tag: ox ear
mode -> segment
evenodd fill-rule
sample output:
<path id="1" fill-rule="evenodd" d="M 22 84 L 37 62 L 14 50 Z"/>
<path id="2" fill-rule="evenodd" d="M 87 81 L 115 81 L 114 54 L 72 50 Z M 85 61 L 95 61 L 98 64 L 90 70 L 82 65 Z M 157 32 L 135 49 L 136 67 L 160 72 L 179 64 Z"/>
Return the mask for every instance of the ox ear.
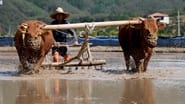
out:
<path id="1" fill-rule="evenodd" d="M 157 22 L 158 28 L 159 30 L 160 28 L 160 30 L 165 28 L 166 26 L 166 24 L 161 22 Z"/>
<path id="2" fill-rule="evenodd" d="M 21 32 L 26 32 L 27 28 L 28 28 L 28 24 L 24 23 L 21 24 L 17 26 L 17 30 L 19 30 Z"/>
<path id="3" fill-rule="evenodd" d="M 36 24 L 37 28 L 38 35 L 45 35 L 43 34 L 47 31 L 42 28 L 46 25 L 46 24 L 40 21 L 37 21 L 37 26 Z"/>

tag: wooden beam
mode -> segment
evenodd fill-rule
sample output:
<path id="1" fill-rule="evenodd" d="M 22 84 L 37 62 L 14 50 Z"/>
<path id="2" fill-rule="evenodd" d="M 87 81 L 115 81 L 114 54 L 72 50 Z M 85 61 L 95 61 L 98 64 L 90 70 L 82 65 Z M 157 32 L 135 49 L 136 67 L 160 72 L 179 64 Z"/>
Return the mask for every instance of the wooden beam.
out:
<path id="1" fill-rule="evenodd" d="M 93 60 L 92 62 L 88 61 L 83 61 L 82 63 L 76 62 L 71 62 L 63 66 L 65 67 L 69 67 L 82 66 L 93 66 L 102 65 L 106 64 L 106 61 L 104 60 Z M 60 67 L 61 65 L 61 63 L 43 63 L 42 66 L 47 66 L 56 67 Z"/>
<path id="2" fill-rule="evenodd" d="M 71 28 L 75 29 L 80 28 L 85 28 L 87 26 L 91 27 L 93 26 L 97 27 L 101 27 L 116 26 L 128 24 L 139 24 L 142 22 L 139 20 L 124 20 L 122 21 L 112 21 L 98 22 L 94 22 L 80 23 L 66 24 L 52 25 L 47 25 L 41 28 L 44 29 L 73 29 Z"/>

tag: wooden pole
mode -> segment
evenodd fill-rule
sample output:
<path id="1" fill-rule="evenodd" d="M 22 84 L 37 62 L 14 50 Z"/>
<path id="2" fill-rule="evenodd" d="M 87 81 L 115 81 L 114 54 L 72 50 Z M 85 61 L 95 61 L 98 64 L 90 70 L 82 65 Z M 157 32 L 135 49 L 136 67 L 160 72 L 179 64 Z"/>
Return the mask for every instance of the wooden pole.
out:
<path id="1" fill-rule="evenodd" d="M 93 27 L 91 26 L 98 27 L 103 27 L 112 26 L 116 26 L 128 24 L 139 24 L 142 22 L 138 20 L 126 20 L 124 21 L 112 21 L 98 22 L 94 22 L 80 23 L 66 24 L 52 25 L 47 25 L 41 28 L 44 29 L 70 29 L 85 28 L 86 26 Z"/>
<path id="2" fill-rule="evenodd" d="M 177 14 L 177 27 L 178 25 L 177 30 L 177 36 L 181 36 L 180 30 L 181 32 L 180 28 L 181 30 L 180 25 L 180 14 L 178 9 Z"/>
<path id="3" fill-rule="evenodd" d="M 82 63 L 76 62 L 71 62 L 64 65 L 62 64 L 64 63 L 43 63 L 42 66 L 48 66 L 55 67 L 59 66 L 57 67 L 61 66 L 68 67 L 81 66 L 95 66 L 102 65 L 106 64 L 106 61 L 104 60 L 92 60 L 94 61 L 89 62 L 91 61 L 83 61 Z"/>

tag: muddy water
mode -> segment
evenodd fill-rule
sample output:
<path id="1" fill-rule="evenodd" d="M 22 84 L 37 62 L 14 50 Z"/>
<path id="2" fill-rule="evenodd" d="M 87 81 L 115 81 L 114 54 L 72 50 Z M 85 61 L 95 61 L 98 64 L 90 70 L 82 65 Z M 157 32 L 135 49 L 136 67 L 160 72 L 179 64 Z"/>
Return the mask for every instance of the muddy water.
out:
<path id="1" fill-rule="evenodd" d="M 0 103 L 3 104 L 184 104 L 185 100 L 184 98 L 185 94 L 185 81 L 173 80 L 152 80 L 146 79 L 124 80 L 120 80 L 116 81 L 110 80 L 78 80 L 56 79 L 39 79 L 35 80 L 0 80 Z"/>
<path id="2" fill-rule="evenodd" d="M 102 73 L 101 71 L 85 74 L 81 72 L 80 74 L 75 72 L 71 74 L 50 74 L 45 76 L 41 75 L 31 76 L 15 76 L 19 63 L 17 55 L 15 52 L 0 52 L 0 104 L 184 104 L 185 102 L 185 57 L 184 53 L 155 53 L 151 60 L 149 67 L 148 74 L 156 74 L 157 72 L 157 77 L 153 78 L 134 78 L 136 79 L 128 78 L 122 78 L 125 73 L 120 74 L 112 73 L 104 74 L 108 71 L 113 70 L 112 72 L 125 69 L 123 57 L 122 53 L 116 52 L 109 52 L 103 53 L 101 52 L 93 53 L 94 58 L 99 59 L 99 58 L 104 59 L 108 62 L 104 67 Z M 167 77 L 166 74 L 170 74 Z M 89 76 L 93 74 L 90 78 Z M 74 78 L 70 78 L 74 76 Z"/>

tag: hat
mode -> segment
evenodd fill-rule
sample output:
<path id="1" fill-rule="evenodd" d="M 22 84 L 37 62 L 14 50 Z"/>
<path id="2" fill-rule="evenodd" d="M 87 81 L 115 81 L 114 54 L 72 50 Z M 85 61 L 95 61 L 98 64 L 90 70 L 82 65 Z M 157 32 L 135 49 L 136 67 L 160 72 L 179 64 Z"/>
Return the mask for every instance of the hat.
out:
<path id="1" fill-rule="evenodd" d="M 54 11 L 56 12 L 54 12 L 49 16 L 54 19 L 55 19 L 57 14 L 63 14 L 64 18 L 65 18 L 69 17 L 69 13 L 68 12 L 64 12 L 64 10 L 60 7 L 56 7 L 58 8 Z"/>

